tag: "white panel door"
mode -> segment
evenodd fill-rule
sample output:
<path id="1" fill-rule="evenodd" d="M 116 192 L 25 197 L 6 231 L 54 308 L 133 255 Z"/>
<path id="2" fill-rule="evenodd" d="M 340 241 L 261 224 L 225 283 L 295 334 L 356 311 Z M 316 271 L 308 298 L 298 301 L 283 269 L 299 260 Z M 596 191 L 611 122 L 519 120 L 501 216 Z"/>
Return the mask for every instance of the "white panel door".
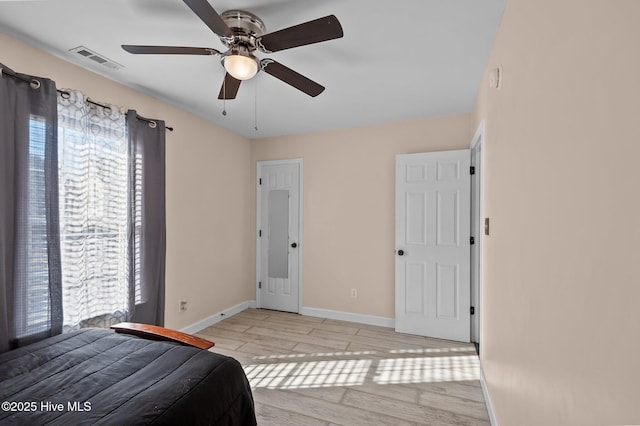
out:
<path id="1" fill-rule="evenodd" d="M 401 155 L 396 158 L 396 331 L 425 336 L 467 342 L 470 338 L 470 150 Z"/>
<path id="2" fill-rule="evenodd" d="M 279 164 L 261 164 L 259 169 L 260 211 L 259 236 L 260 243 L 259 276 L 259 307 L 269 309 L 299 313 L 299 230 L 300 164 L 296 162 L 286 162 Z"/>

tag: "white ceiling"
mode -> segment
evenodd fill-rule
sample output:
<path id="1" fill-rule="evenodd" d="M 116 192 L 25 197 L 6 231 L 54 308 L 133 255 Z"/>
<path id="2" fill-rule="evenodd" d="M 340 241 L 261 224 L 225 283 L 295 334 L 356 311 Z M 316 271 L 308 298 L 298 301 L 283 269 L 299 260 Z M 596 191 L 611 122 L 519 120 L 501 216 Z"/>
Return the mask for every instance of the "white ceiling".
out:
<path id="1" fill-rule="evenodd" d="M 269 54 L 257 53 L 260 58 L 270 57 L 325 86 L 325 91 L 314 99 L 263 72 L 241 85 L 237 98 L 226 102 L 227 116 L 222 116 L 223 101 L 216 99 L 225 73 L 217 56 L 130 55 L 121 49 L 121 44 L 198 46 L 226 50 L 218 38 L 181 0 L 42 0 L 38 1 L 0 1 L 0 31 L 125 85 L 142 91 L 249 138 L 258 138 L 366 125 L 370 124 L 470 112 L 473 108 L 480 82 L 505 5 L 506 0 L 221 0 L 209 0 L 218 13 L 235 8 L 258 14 L 270 32 L 331 14 L 338 16 L 344 31 L 344 38 Z M 80 44 L 124 66 L 121 70 L 111 70 L 69 51 Z M 259 131 L 253 130 L 256 110 Z M 158 117 L 165 119 L 170 126 L 172 117 Z"/>

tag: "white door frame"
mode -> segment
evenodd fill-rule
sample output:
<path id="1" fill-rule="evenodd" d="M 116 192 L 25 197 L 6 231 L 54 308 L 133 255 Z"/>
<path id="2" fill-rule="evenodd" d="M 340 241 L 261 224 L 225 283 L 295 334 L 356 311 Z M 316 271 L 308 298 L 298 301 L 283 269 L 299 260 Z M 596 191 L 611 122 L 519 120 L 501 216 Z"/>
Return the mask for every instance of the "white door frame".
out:
<path id="1" fill-rule="evenodd" d="M 472 235 L 475 239 L 475 243 L 471 248 L 472 252 L 471 259 L 471 304 L 475 309 L 475 314 L 471 316 L 471 342 L 480 343 L 480 324 L 482 276 L 482 245 L 483 235 L 482 226 L 483 196 L 483 171 L 484 141 L 485 125 L 484 120 L 479 124 L 470 144 L 471 154 L 471 163 L 475 168 L 476 171 L 471 188 L 472 197 L 471 228 Z"/>
<path id="2" fill-rule="evenodd" d="M 261 251 L 260 236 L 258 230 L 262 229 L 261 222 L 262 211 L 261 204 L 261 188 L 260 181 L 262 174 L 262 166 L 297 164 L 299 165 L 299 221 L 298 238 L 297 242 L 298 258 L 298 284 L 299 288 L 298 307 L 300 313 L 303 305 L 303 253 L 304 249 L 303 226 L 303 196 L 304 192 L 303 179 L 303 158 L 297 158 L 297 159 L 257 161 L 256 166 L 256 264 L 256 278 L 255 282 L 256 300 L 256 307 L 261 308 L 259 283 L 261 275 Z"/>

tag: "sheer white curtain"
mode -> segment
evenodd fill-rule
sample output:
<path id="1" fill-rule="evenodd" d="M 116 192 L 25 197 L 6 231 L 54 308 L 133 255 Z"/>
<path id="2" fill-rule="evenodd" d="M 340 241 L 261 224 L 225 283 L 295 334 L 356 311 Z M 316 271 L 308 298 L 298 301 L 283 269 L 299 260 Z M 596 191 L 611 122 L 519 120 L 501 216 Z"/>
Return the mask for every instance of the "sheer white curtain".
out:
<path id="1" fill-rule="evenodd" d="M 135 295 L 131 288 L 128 245 L 131 226 L 129 222 L 129 205 L 133 200 L 129 196 L 130 171 L 126 119 L 125 112 L 114 106 L 103 106 L 90 103 L 82 92 L 69 90 L 58 96 L 59 184 L 60 229 L 62 276 L 62 296 L 65 331 L 88 326 L 106 327 L 115 323 L 128 320 L 133 311 Z"/>

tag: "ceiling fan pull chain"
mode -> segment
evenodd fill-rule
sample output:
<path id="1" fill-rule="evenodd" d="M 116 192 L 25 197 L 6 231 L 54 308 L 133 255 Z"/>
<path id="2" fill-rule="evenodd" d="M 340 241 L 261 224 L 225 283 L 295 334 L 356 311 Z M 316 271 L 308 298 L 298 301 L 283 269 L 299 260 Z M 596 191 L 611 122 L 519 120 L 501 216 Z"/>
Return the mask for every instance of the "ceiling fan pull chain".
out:
<path id="1" fill-rule="evenodd" d="M 223 108 L 222 115 L 225 116 L 227 115 L 226 106 L 226 75 L 223 81 Z"/>
<path id="2" fill-rule="evenodd" d="M 254 96 L 254 129 L 257 133 L 258 129 L 258 117 L 257 119 L 258 111 L 257 103 L 258 95 L 258 79 L 255 79 L 254 82 L 255 93 Z"/>

